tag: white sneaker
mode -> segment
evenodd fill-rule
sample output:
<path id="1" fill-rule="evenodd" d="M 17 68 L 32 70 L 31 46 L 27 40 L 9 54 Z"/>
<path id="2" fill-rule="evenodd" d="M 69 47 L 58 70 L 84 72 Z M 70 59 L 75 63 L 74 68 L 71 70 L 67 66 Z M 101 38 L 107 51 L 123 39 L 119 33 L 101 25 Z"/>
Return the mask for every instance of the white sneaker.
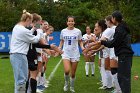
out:
<path id="1" fill-rule="evenodd" d="M 120 89 L 118 92 L 115 88 L 112 92 L 111 90 L 111 93 L 122 93 Z"/>
<path id="2" fill-rule="evenodd" d="M 73 87 L 70 87 L 70 91 L 73 93 L 75 93 L 75 91 Z"/>
<path id="3" fill-rule="evenodd" d="M 65 92 L 68 91 L 68 85 L 69 84 L 65 83 L 64 88 L 63 88 Z"/>
<path id="4" fill-rule="evenodd" d="M 44 85 L 46 89 L 47 88 L 48 88 L 50 84 L 49 85 L 49 81 L 46 81 Z"/>
<path id="5" fill-rule="evenodd" d="M 43 91 L 39 89 L 38 90 L 37 88 L 36 93 L 43 93 Z"/>

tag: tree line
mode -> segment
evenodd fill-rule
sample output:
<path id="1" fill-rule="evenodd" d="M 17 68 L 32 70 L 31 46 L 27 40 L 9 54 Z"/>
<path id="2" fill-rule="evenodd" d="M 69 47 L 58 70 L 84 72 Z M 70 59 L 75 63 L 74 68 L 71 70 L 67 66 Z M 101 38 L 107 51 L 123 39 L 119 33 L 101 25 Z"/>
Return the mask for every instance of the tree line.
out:
<path id="1" fill-rule="evenodd" d="M 132 40 L 134 42 L 139 42 L 140 40 L 140 11 L 140 1 L 138 0 L 59 0 L 56 2 L 55 2 L 52 0 L 0 0 L 0 32 L 12 31 L 12 29 L 14 26 L 19 20 L 21 16 L 23 8 L 24 9 L 25 9 L 31 13 L 36 13 L 40 14 L 43 18 L 43 19 L 48 21 L 49 23 L 50 24 L 54 26 L 55 30 L 55 31 L 59 31 L 66 27 L 66 22 L 67 16 L 73 15 L 76 19 L 76 27 L 78 27 L 83 32 L 85 31 L 85 27 L 86 25 L 90 25 L 93 29 L 94 28 L 94 24 L 100 19 L 104 19 L 107 15 L 110 15 L 113 11 L 118 10 L 120 10 L 122 13 L 124 17 L 124 19 L 127 23 L 129 26 L 131 30 Z"/>

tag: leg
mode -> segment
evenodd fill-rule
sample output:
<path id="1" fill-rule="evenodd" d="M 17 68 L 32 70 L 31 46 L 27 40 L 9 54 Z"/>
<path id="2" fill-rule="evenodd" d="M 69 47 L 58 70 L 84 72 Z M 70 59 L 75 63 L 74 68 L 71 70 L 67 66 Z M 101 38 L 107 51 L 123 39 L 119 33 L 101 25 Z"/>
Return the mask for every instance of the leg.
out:
<path id="1" fill-rule="evenodd" d="M 89 70 L 89 63 L 90 59 L 89 61 L 89 56 L 84 56 L 85 62 L 85 69 L 86 75 L 88 78 Z"/>
<path id="2" fill-rule="evenodd" d="M 94 62 L 95 56 L 91 56 L 93 57 L 90 57 L 90 62 L 92 74 L 92 76 L 94 76 L 95 70 L 95 66 Z"/>
<path id="3" fill-rule="evenodd" d="M 131 72 L 132 60 L 132 56 L 123 55 L 118 57 L 119 58 L 118 61 L 118 79 L 122 92 L 123 93 L 131 93 Z"/>
<path id="4" fill-rule="evenodd" d="M 63 87 L 64 91 L 66 91 L 68 90 L 68 84 L 69 78 L 70 66 L 70 60 L 66 59 L 63 59 L 64 71 L 64 77 L 65 81 L 64 88 Z"/>
<path id="5" fill-rule="evenodd" d="M 28 63 L 26 55 L 20 54 L 12 54 L 10 55 L 10 59 L 13 69 L 14 73 L 15 85 L 15 93 L 25 93 L 26 89 L 25 85 L 26 87 L 26 83 L 28 79 Z"/>
<path id="6" fill-rule="evenodd" d="M 107 88 L 111 88 L 112 86 L 112 77 L 110 69 L 110 58 L 108 57 L 106 58 L 105 59 L 105 69 L 107 82 Z"/>
<path id="7" fill-rule="evenodd" d="M 31 89 L 31 93 L 36 93 L 37 83 L 36 76 L 37 78 L 37 70 L 33 71 L 30 71 L 30 83 Z"/>
<path id="8" fill-rule="evenodd" d="M 79 62 L 71 62 L 71 73 L 70 86 L 70 90 L 71 92 L 75 92 L 74 89 L 74 87 L 75 75 L 78 63 Z"/>
<path id="9" fill-rule="evenodd" d="M 105 89 L 107 86 L 107 81 L 105 68 L 105 58 L 101 58 L 100 62 L 101 60 L 101 74 L 102 82 L 103 86 L 98 89 Z"/>

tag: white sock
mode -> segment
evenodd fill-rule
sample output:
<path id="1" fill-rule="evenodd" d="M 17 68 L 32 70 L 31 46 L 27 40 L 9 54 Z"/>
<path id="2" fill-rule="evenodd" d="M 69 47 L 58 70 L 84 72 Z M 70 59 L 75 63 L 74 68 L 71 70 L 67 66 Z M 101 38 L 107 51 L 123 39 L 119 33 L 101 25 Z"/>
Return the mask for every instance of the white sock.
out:
<path id="1" fill-rule="evenodd" d="M 89 62 L 86 62 L 85 67 L 86 75 L 90 74 L 89 73 Z"/>
<path id="2" fill-rule="evenodd" d="M 95 67 L 94 62 L 90 62 L 92 74 L 96 73 L 93 71 L 95 71 Z"/>
<path id="3" fill-rule="evenodd" d="M 70 78 L 70 87 L 73 88 L 74 88 L 74 84 L 75 78 Z"/>
<path id="4" fill-rule="evenodd" d="M 69 75 L 66 75 L 64 74 L 65 83 L 68 84 L 69 79 Z"/>
<path id="5" fill-rule="evenodd" d="M 112 75 L 110 70 L 106 70 L 107 82 L 107 87 L 110 88 L 112 87 Z"/>
<path id="6" fill-rule="evenodd" d="M 101 60 L 101 75 L 103 86 L 107 86 L 107 78 L 105 68 L 104 62 L 105 64 L 105 59 L 103 57 Z"/>
<path id="7" fill-rule="evenodd" d="M 121 89 L 119 83 L 118 82 L 117 73 L 113 75 L 112 74 L 113 80 L 113 81 L 116 92 L 119 92 L 120 93 Z"/>
<path id="8" fill-rule="evenodd" d="M 103 67 L 101 67 L 101 75 L 103 86 L 107 86 L 107 74 L 106 76 L 105 68 Z"/>

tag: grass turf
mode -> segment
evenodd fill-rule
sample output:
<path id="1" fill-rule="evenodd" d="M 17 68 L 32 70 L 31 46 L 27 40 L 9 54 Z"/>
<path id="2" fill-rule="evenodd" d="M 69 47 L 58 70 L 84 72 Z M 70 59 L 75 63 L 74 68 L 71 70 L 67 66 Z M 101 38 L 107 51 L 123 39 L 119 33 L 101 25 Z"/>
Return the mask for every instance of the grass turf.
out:
<path id="1" fill-rule="evenodd" d="M 110 91 L 100 90 L 97 89 L 101 86 L 96 83 L 99 82 L 99 78 L 100 76 L 98 68 L 98 62 L 97 64 L 98 59 L 96 56 L 95 66 L 96 64 L 95 75 L 94 77 L 90 75 L 87 77 L 85 76 L 84 61 L 83 56 L 81 56 L 81 59 L 78 65 L 77 71 L 76 74 L 75 89 L 76 93 L 110 93 Z M 9 59 L 0 59 L 0 93 L 14 93 L 14 83 L 13 72 Z M 63 64 L 61 63 L 54 75 L 54 76 L 50 82 L 50 86 L 46 89 L 45 89 L 43 93 L 64 93 L 63 90 L 64 81 Z M 139 93 L 140 89 L 140 79 L 136 80 L 134 80 L 134 76 L 136 75 L 140 76 L 140 57 L 135 57 L 133 58 L 132 75 L 132 92 L 130 93 Z M 53 70 L 54 68 L 61 58 L 62 57 L 57 57 L 55 58 L 51 58 L 49 62 L 48 63 L 46 74 L 47 78 Z M 66 92 L 69 93 L 70 93 L 70 91 Z"/>

